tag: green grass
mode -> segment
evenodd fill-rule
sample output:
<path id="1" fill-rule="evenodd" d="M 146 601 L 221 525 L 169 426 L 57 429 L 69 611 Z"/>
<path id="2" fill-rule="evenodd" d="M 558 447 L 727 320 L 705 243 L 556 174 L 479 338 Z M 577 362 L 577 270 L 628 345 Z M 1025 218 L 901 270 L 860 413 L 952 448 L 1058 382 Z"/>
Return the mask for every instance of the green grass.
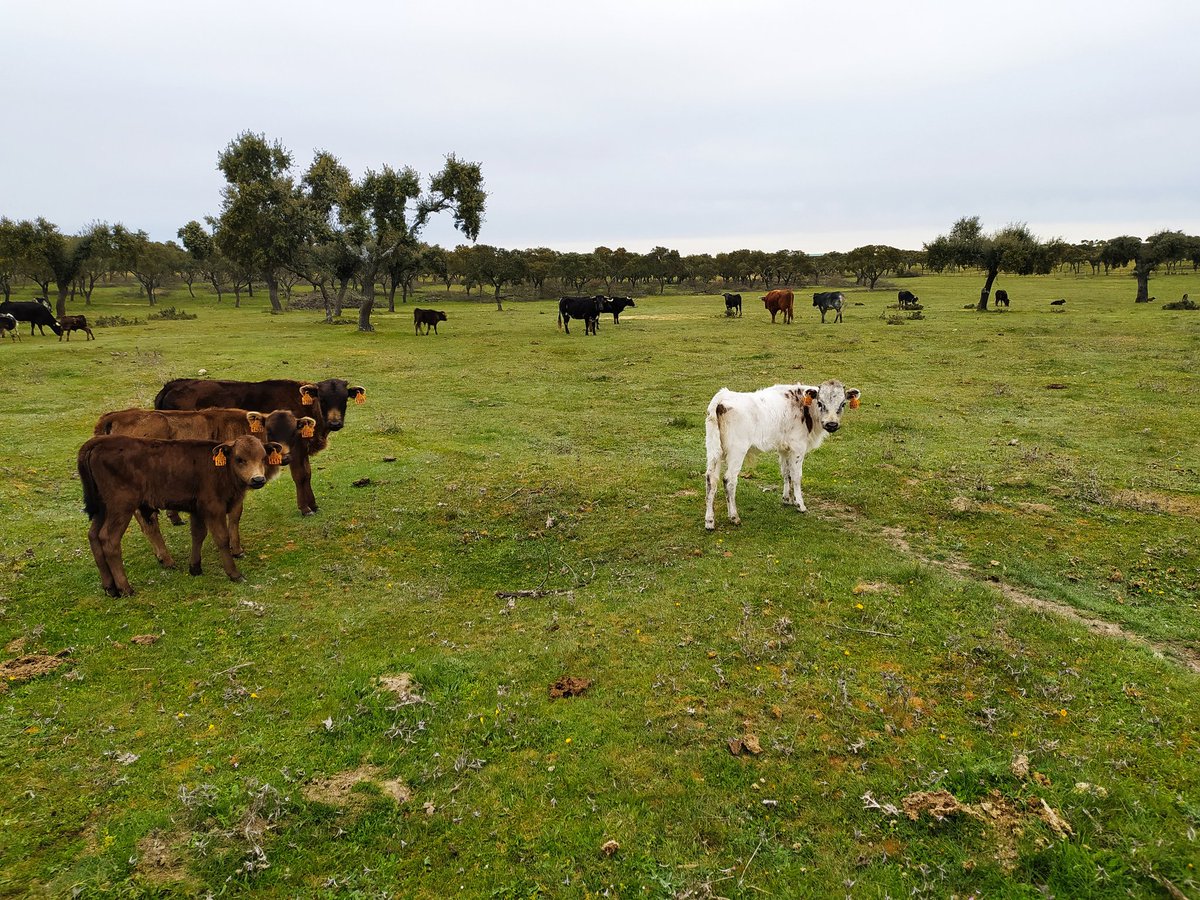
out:
<path id="1" fill-rule="evenodd" d="M 1123 276 L 1010 278 L 1011 310 L 967 312 L 982 279 L 971 274 L 910 279 L 887 290 L 849 292 L 844 324 L 822 324 L 800 290 L 794 326 L 773 325 L 748 291 L 744 319 L 726 319 L 720 295 L 647 297 L 595 337 L 556 332 L 554 304 L 469 302 L 433 289 L 413 303 L 448 310 L 439 336 L 414 337 L 408 310 L 375 314 L 376 334 L 321 324 L 318 311 L 268 316 L 262 296 L 235 308 L 177 290 L 160 300 L 199 318 L 149 322 L 135 290 L 111 286 L 70 311 L 140 318 L 139 326 L 98 328 L 96 342 L 37 337 L 0 347 L 6 394 L 0 415 L 0 646 L 70 654 L 62 668 L 0 694 L 0 894 L 371 896 L 833 896 L 1163 896 L 1161 879 L 1199 895 L 1200 766 L 1198 677 L 1178 660 L 1199 653 L 1196 468 L 1198 315 L 1132 304 L 1132 281 Z M 161 570 L 136 528 L 123 545 L 134 598 L 104 596 L 87 544 L 74 456 L 102 411 L 150 403 L 163 380 L 205 369 L 215 378 L 346 377 L 369 391 L 316 465 L 317 516 L 300 518 L 287 476 L 250 500 L 243 523 L 245 584 L 229 583 L 209 545 L 202 577 Z M 703 409 L 715 390 L 836 378 L 863 391 L 863 405 L 806 465 L 807 515 L 781 507 L 774 460 L 749 465 L 738 499 L 744 525 L 703 532 Z M 1018 833 L 966 819 L 911 821 L 888 810 L 909 793 L 938 786 L 965 802 L 1046 800 L 1075 830 L 1066 841 L 1029 816 Z M 1125 627 L 1137 640 L 1097 636 L 1079 624 L 1009 603 L 989 578 Z M 308 784 L 368 764 L 412 790 L 401 804 L 368 783 L 329 803 L 305 795 Z M 412 673 L 426 702 L 399 706 L 375 689 L 376 677 Z M 886 324 L 899 285 L 921 295 L 925 319 Z M 562 674 L 594 680 L 584 697 L 550 701 L 547 689 Z M 1200 292 L 1191 275 L 1154 278 L 1157 297 Z M 749 730 L 760 739 L 762 756 L 731 756 L 726 744 Z M 1009 764 L 1022 752 L 1048 783 L 1014 777 Z M 186 528 L 166 537 L 185 556 Z M 169 850 L 153 865 L 148 839 Z M 161 633 L 149 647 L 128 638 Z"/>

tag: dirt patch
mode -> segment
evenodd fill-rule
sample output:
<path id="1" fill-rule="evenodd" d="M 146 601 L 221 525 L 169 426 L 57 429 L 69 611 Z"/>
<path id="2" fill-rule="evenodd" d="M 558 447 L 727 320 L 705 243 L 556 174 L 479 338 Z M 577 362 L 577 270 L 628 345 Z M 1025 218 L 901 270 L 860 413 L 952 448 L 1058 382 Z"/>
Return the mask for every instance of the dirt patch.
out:
<path id="1" fill-rule="evenodd" d="M 182 835 L 151 832 L 137 842 L 137 862 L 135 870 L 142 879 L 156 885 L 184 882 L 190 882 L 183 850 L 187 843 L 187 838 Z"/>
<path id="2" fill-rule="evenodd" d="M 161 637 L 161 635 L 151 634 L 134 635 L 129 639 L 131 644 L 144 645 L 150 645 L 156 643 Z"/>
<path id="3" fill-rule="evenodd" d="M 410 673 L 400 673 L 393 675 L 383 675 L 377 679 L 378 689 L 393 694 L 397 699 L 398 705 L 410 705 L 424 702 L 424 698 L 419 693 L 420 685 L 415 681 Z"/>
<path id="4" fill-rule="evenodd" d="M 1018 507 L 1028 512 L 1046 515 L 1054 515 L 1057 511 L 1054 507 L 1044 503 L 1029 501 L 1022 501 L 1017 503 Z"/>
<path id="5" fill-rule="evenodd" d="M 23 635 L 14 639 L 7 644 L 4 649 L 6 653 L 17 654 L 23 653 L 26 646 L 27 640 Z"/>
<path id="6" fill-rule="evenodd" d="M 33 654 L 20 657 L 0 663 L 0 681 L 26 681 L 47 674 L 62 665 L 66 658 L 71 652 L 68 648 L 52 656 L 39 654 Z"/>
<path id="7" fill-rule="evenodd" d="M 925 791 L 916 792 L 905 797 L 902 802 L 903 809 L 909 819 L 915 821 L 924 813 L 939 821 L 957 815 L 967 815 L 978 819 L 979 813 L 969 805 L 960 803 L 949 791 L 942 790 L 929 792 Z"/>
<path id="8" fill-rule="evenodd" d="M 853 595 L 869 594 L 873 594 L 885 592 L 895 592 L 896 586 L 886 582 L 858 582 L 852 590 Z"/>
<path id="9" fill-rule="evenodd" d="M 733 739 L 728 742 L 728 748 L 731 754 L 736 756 L 748 753 L 755 756 L 760 755 L 763 751 L 758 738 L 754 733 L 746 732 L 742 737 Z"/>
<path id="10" fill-rule="evenodd" d="M 1029 797 L 1023 806 L 994 789 L 988 796 L 974 805 L 962 803 L 947 790 L 916 792 L 905 797 L 902 802 L 905 814 L 915 822 L 924 814 L 940 822 L 955 816 L 965 816 L 983 823 L 995 847 L 996 859 L 1005 871 L 1011 871 L 1015 867 L 1018 857 L 1017 843 L 1029 819 L 1037 819 L 1044 823 L 1057 838 L 1065 840 L 1075 834 L 1069 823 L 1041 797 Z"/>
<path id="11" fill-rule="evenodd" d="M 555 681 L 549 688 L 550 699 L 567 698 L 581 695 L 589 689 L 592 683 L 591 679 L 578 678 L 570 676 L 564 676 Z"/>
<path id="12" fill-rule="evenodd" d="M 1196 518 L 1200 518 L 1200 497 L 1188 494 L 1173 494 L 1155 491 L 1121 490 L 1113 493 L 1112 500 L 1116 505 L 1137 511 L 1160 512 Z"/>
<path id="13" fill-rule="evenodd" d="M 405 803 L 412 799 L 411 790 L 400 779 L 385 779 L 379 766 L 363 765 L 357 768 L 314 780 L 301 790 L 307 800 L 335 806 L 353 805 L 356 799 L 352 788 L 361 783 L 375 784 L 384 794 L 391 797 L 398 803 Z"/>

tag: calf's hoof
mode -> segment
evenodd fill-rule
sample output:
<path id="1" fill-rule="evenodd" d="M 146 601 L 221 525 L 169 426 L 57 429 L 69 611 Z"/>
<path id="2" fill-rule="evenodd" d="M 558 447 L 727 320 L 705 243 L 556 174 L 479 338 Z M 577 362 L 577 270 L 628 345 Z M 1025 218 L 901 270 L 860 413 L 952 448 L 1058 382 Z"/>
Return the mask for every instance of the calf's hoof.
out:
<path id="1" fill-rule="evenodd" d="M 245 557 L 245 551 L 241 549 L 231 550 L 231 556 L 239 559 Z"/>
<path id="2" fill-rule="evenodd" d="M 239 572 L 234 574 L 229 575 L 230 580 L 234 582 L 240 583 L 245 581 L 245 577 Z"/>
<path id="3" fill-rule="evenodd" d="M 104 590 L 106 594 L 112 597 L 121 597 L 121 592 L 117 589 L 115 585 L 104 586 Z"/>
<path id="4" fill-rule="evenodd" d="M 709 522 L 705 521 L 705 529 L 708 531 L 715 531 L 715 522 Z"/>
<path id="5" fill-rule="evenodd" d="M 165 569 L 175 569 L 176 565 L 175 561 L 171 558 L 159 559 L 160 566 Z"/>
<path id="6" fill-rule="evenodd" d="M 199 576 L 203 574 L 202 570 L 202 566 L 198 564 L 189 564 L 189 574 L 192 576 Z"/>
<path id="7" fill-rule="evenodd" d="M 730 523 L 735 526 L 740 526 L 742 523 L 739 516 L 735 516 L 730 518 Z"/>
<path id="8" fill-rule="evenodd" d="M 301 509 L 301 516 L 308 517 L 314 515 L 316 511 L 315 509 Z"/>

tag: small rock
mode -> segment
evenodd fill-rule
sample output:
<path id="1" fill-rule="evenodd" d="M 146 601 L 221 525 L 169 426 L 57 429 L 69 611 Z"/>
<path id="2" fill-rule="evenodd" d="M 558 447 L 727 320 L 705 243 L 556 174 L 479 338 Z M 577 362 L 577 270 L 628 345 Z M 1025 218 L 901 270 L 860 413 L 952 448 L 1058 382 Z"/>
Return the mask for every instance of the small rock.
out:
<path id="1" fill-rule="evenodd" d="M 200 368 L 197 373 L 200 376 L 205 376 L 208 374 L 208 370 L 205 368 Z"/>
<path id="2" fill-rule="evenodd" d="M 391 463 L 396 461 L 398 457 L 392 456 L 383 456 L 383 461 L 387 463 Z"/>

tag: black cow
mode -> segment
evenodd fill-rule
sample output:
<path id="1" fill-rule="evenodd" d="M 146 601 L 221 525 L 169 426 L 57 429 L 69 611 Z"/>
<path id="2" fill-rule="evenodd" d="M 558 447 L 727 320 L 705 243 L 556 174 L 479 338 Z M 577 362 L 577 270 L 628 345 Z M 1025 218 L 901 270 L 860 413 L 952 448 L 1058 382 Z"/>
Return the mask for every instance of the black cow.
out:
<path id="1" fill-rule="evenodd" d="M 15 317 L 10 314 L 0 314 L 0 339 L 2 339 L 7 331 L 14 342 L 19 339 L 19 334 L 17 330 L 17 321 Z"/>
<path id="2" fill-rule="evenodd" d="M 995 292 L 995 306 L 998 307 L 1002 305 L 1008 308 L 1010 303 L 1009 298 L 1006 290 L 1000 289 Z"/>
<path id="3" fill-rule="evenodd" d="M 1050 305 L 1056 305 L 1058 306 L 1065 305 L 1067 299 L 1063 298 L 1061 298 L 1050 301 Z M 1184 296 L 1186 300 L 1186 293 Z"/>
<path id="4" fill-rule="evenodd" d="M 739 318 L 742 314 L 742 298 L 740 294 L 728 293 L 723 293 L 727 315 L 731 310 L 736 310 L 736 314 Z"/>
<path id="5" fill-rule="evenodd" d="M 602 312 L 613 314 L 614 325 L 619 325 L 619 315 L 625 309 L 631 307 L 637 307 L 632 297 L 608 297 L 603 299 L 602 308 Z"/>
<path id="6" fill-rule="evenodd" d="M 821 312 L 821 322 L 825 323 L 825 315 L 830 310 L 836 310 L 835 322 L 841 322 L 844 302 L 844 296 L 842 292 L 820 292 L 813 295 L 813 306 L 819 308 Z"/>
<path id="7" fill-rule="evenodd" d="M 414 324 L 417 335 L 421 333 L 420 329 L 423 324 L 425 327 L 425 334 L 428 335 L 431 325 L 435 335 L 437 332 L 437 323 L 440 321 L 446 321 L 447 317 L 445 311 L 430 310 L 418 308 L 414 308 L 413 312 Z"/>
<path id="8" fill-rule="evenodd" d="M 898 292 L 898 302 L 899 308 L 903 309 L 914 308 L 920 299 L 910 291 L 906 290 L 902 290 Z"/>
<path id="9" fill-rule="evenodd" d="M 596 334 L 598 330 L 598 319 L 603 310 L 604 296 L 599 295 L 592 297 L 575 297 L 565 296 L 561 298 L 559 304 L 558 327 L 563 328 L 568 335 L 570 318 L 581 319 L 585 322 L 585 334 Z"/>
<path id="10" fill-rule="evenodd" d="M 6 301 L 0 304 L 0 314 L 9 314 L 19 321 L 30 323 L 30 332 L 32 337 L 34 326 L 38 327 L 43 336 L 45 327 L 50 327 L 54 334 L 62 336 L 62 329 L 54 315 L 48 307 L 39 302 L 33 301 Z"/>

